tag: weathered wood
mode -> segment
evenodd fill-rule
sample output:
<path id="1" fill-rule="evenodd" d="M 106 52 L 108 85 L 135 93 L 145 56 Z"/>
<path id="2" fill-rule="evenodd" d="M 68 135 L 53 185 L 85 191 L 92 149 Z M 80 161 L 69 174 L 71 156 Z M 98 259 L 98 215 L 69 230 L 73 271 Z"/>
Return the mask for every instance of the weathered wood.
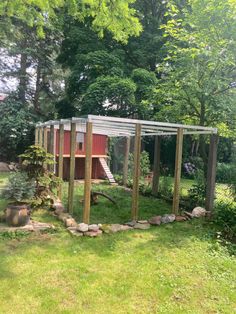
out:
<path id="1" fill-rule="evenodd" d="M 39 135 L 38 144 L 41 148 L 43 145 L 43 127 L 39 127 Z"/>
<path id="2" fill-rule="evenodd" d="M 35 145 L 38 145 L 39 139 L 39 130 L 37 126 L 35 129 Z"/>
<path id="3" fill-rule="evenodd" d="M 173 205 L 172 209 L 174 214 L 178 215 L 179 211 L 180 191 L 180 189 L 181 171 L 182 163 L 182 157 L 183 137 L 183 128 L 178 128 L 177 134 L 176 145 L 175 165 L 175 169 L 174 186 Z"/>
<path id="4" fill-rule="evenodd" d="M 58 166 L 58 177 L 63 180 L 63 162 L 64 144 L 64 125 L 62 124 L 60 124 L 59 131 L 59 149 Z M 62 199 L 62 185 L 61 183 L 58 189 L 58 195 L 59 199 Z"/>
<path id="5" fill-rule="evenodd" d="M 218 140 L 218 136 L 217 134 L 213 134 L 210 139 L 210 143 L 208 161 L 207 179 L 206 196 L 206 202 L 205 207 L 206 205 L 206 210 L 211 211 L 212 211 L 214 207 L 215 189 L 216 168 L 217 160 L 217 150 Z"/>
<path id="6" fill-rule="evenodd" d="M 76 123 L 72 122 L 71 123 L 70 142 L 70 171 L 69 178 L 68 197 L 68 209 L 69 213 L 73 213 L 73 204 L 74 190 L 74 186 L 75 168 L 75 158 L 76 140 Z"/>
<path id="7" fill-rule="evenodd" d="M 48 144 L 48 138 L 47 140 L 48 135 L 48 131 L 47 127 L 44 127 L 43 134 L 43 146 L 46 152 L 47 152 L 48 146 L 47 148 Z"/>
<path id="8" fill-rule="evenodd" d="M 86 148 L 85 169 L 84 193 L 84 199 L 83 218 L 83 222 L 88 224 L 90 219 L 90 215 L 91 197 L 91 183 L 92 163 L 92 123 L 87 121 L 86 126 L 86 143 L 85 141 Z"/>
<path id="9" fill-rule="evenodd" d="M 152 189 L 152 194 L 156 196 L 157 196 L 159 190 L 160 172 L 160 158 L 161 140 L 161 136 L 155 136 L 154 151 L 154 163 L 153 172 Z"/>
<path id="10" fill-rule="evenodd" d="M 139 189 L 139 185 L 140 167 L 140 163 L 141 143 L 141 124 L 136 124 L 135 134 L 134 153 L 134 165 L 133 180 L 132 199 L 132 220 L 137 220 L 138 218 L 138 207 Z"/>
<path id="11" fill-rule="evenodd" d="M 129 151 L 130 153 L 130 137 L 126 137 L 125 148 L 124 162 L 123 167 L 123 185 L 125 186 L 127 185 L 128 171 Z"/>
<path id="12" fill-rule="evenodd" d="M 51 125 L 50 128 L 49 143 L 49 153 L 53 155 L 54 156 L 55 156 L 54 147 L 54 125 Z M 50 165 L 49 167 L 50 171 L 52 171 L 53 173 L 54 169 L 54 165 Z"/>

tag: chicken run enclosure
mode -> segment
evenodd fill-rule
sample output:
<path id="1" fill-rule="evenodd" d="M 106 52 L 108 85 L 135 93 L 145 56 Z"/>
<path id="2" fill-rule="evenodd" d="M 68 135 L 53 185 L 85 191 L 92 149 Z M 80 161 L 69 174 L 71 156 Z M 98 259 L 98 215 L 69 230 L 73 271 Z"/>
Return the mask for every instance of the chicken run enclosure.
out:
<path id="1" fill-rule="evenodd" d="M 157 195 L 160 176 L 160 142 L 162 137 L 169 136 L 176 136 L 176 145 L 173 200 L 172 210 L 174 214 L 178 214 L 179 210 L 181 172 L 183 140 L 185 135 L 205 134 L 210 136 L 210 140 L 208 160 L 206 196 L 206 209 L 211 211 L 213 208 L 215 189 L 216 159 L 218 137 L 216 128 L 168 123 L 115 117 L 90 115 L 80 118 L 63 119 L 56 121 L 50 121 L 43 123 L 37 123 L 35 134 L 35 144 L 44 147 L 46 151 L 54 155 L 56 165 L 51 168 L 61 179 L 65 179 L 69 181 L 68 194 L 68 212 L 73 214 L 74 180 L 84 178 L 83 222 L 88 224 L 90 219 L 91 187 L 92 178 L 98 178 L 105 175 L 111 183 L 115 183 L 113 176 L 107 164 L 108 154 L 108 138 L 113 137 L 121 137 L 125 138 L 125 152 L 123 162 L 123 183 L 125 187 L 127 182 L 128 164 L 128 160 L 130 148 L 130 139 L 134 137 L 134 161 L 133 178 L 132 201 L 131 216 L 132 220 L 138 220 L 138 214 L 139 185 L 140 173 L 140 164 L 141 142 L 142 137 L 155 136 L 154 158 L 152 188 L 152 193 Z M 62 195 L 62 186 L 58 193 L 60 199 Z"/>

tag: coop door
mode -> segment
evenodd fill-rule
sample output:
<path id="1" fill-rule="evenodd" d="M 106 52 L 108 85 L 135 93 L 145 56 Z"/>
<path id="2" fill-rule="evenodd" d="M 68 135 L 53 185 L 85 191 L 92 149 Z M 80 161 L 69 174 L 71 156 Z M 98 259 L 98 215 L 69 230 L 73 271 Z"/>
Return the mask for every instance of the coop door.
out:
<path id="1" fill-rule="evenodd" d="M 76 138 L 76 140 L 77 150 L 82 151 L 84 150 L 84 133 L 79 133 L 81 132 L 77 133 Z"/>

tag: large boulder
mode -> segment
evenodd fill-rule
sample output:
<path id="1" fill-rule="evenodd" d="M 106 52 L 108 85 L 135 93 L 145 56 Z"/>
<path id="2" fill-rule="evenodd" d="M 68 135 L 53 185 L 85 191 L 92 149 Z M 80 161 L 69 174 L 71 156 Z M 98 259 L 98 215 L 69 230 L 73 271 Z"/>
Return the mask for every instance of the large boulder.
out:
<path id="1" fill-rule="evenodd" d="M 206 216 L 207 211 L 205 211 L 207 210 L 201 207 L 195 207 L 192 211 L 192 216 L 197 218 Z"/>

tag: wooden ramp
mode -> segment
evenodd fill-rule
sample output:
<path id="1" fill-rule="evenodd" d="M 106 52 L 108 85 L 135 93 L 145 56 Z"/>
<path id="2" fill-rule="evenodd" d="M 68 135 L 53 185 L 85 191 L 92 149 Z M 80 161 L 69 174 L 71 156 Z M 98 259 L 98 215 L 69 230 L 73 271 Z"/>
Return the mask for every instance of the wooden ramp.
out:
<path id="1" fill-rule="evenodd" d="M 109 168 L 105 159 L 105 158 L 100 157 L 99 160 L 100 163 L 108 179 L 111 184 L 116 184 L 115 180 L 112 173 L 111 172 Z"/>

